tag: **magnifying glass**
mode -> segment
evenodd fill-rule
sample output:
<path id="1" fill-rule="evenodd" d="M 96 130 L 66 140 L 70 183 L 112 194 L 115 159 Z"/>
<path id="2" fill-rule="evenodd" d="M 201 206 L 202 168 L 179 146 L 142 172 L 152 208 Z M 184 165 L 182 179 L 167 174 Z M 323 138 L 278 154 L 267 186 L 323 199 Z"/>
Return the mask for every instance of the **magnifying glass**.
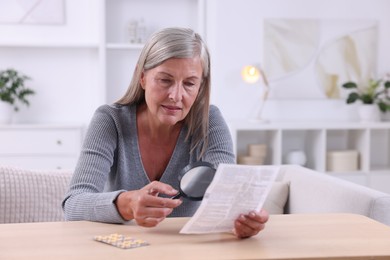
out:
<path id="1" fill-rule="evenodd" d="M 183 168 L 179 175 L 179 193 L 172 197 L 172 199 L 176 199 L 182 197 L 184 197 L 191 200 L 198 201 L 202 200 L 207 188 L 212 181 L 216 171 L 212 164 L 207 162 L 195 162 L 197 163 L 190 164 Z"/>

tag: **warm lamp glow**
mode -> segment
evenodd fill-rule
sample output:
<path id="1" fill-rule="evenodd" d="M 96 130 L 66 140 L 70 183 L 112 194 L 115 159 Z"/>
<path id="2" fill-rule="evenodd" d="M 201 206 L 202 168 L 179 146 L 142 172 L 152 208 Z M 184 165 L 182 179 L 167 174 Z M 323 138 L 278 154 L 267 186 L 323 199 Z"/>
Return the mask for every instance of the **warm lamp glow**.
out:
<path id="1" fill-rule="evenodd" d="M 267 78 L 265 74 L 260 67 L 255 66 L 251 65 L 247 65 L 242 69 L 241 74 L 242 77 L 245 82 L 250 83 L 254 83 L 258 82 L 261 77 L 264 85 L 264 87 L 260 105 L 257 110 L 256 114 L 255 119 L 258 122 L 263 122 L 267 121 L 262 118 L 262 113 L 264 105 L 268 97 L 269 91 L 269 84 Z"/>
<path id="2" fill-rule="evenodd" d="M 246 66 L 242 69 L 241 74 L 244 81 L 248 83 L 256 83 L 259 79 L 261 75 L 259 74 L 261 74 L 259 70 L 259 69 L 254 66 L 250 65 L 249 65 L 247 66 Z"/>

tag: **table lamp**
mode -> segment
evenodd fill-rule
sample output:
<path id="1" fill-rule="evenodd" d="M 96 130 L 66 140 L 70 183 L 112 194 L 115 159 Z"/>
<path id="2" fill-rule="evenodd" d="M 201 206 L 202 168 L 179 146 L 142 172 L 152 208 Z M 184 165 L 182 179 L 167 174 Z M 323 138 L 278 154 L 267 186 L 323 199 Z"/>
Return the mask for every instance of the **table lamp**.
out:
<path id="1" fill-rule="evenodd" d="M 244 81 L 251 84 L 254 84 L 258 82 L 261 77 L 264 85 L 264 87 L 263 94 L 261 98 L 261 102 L 260 105 L 257 110 L 255 116 L 254 121 L 259 122 L 263 122 L 267 121 L 262 118 L 262 112 L 269 93 L 269 84 L 266 76 L 262 69 L 258 66 L 251 65 L 247 65 L 242 69 L 241 74 Z"/>

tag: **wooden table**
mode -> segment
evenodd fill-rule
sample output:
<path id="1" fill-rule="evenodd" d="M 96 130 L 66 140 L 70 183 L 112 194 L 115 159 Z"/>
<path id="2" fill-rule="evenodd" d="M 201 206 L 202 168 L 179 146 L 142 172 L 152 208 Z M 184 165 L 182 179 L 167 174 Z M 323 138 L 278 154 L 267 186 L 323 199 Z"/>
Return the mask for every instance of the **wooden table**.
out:
<path id="1" fill-rule="evenodd" d="M 95 260 L 102 259 L 245 259 L 319 259 L 323 258 L 342 259 L 390 259 L 390 227 L 363 216 L 348 214 L 299 214 L 295 215 L 271 215 L 270 219 L 265 230 L 255 237 L 240 240 L 229 234 L 183 235 L 178 233 L 188 218 L 173 218 L 167 219 L 156 228 L 145 228 L 132 225 L 120 225 L 89 222 L 62 222 L 40 223 L 10 224 L 0 224 L 0 259 L 91 259 Z M 107 235 L 112 233 L 118 233 L 131 236 L 148 241 L 150 246 L 129 249 L 121 249 L 92 240 L 95 235 Z"/>

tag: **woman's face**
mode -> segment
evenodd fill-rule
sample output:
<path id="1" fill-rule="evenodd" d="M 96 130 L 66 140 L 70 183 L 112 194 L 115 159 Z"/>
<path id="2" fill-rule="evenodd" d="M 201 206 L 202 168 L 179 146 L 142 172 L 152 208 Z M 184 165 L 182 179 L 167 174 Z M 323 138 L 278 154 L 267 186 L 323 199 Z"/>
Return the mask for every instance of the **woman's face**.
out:
<path id="1" fill-rule="evenodd" d="M 148 109 L 148 113 L 160 124 L 172 126 L 181 121 L 187 116 L 199 92 L 202 79 L 202 74 L 203 70 L 199 56 L 194 58 L 170 58 L 160 65 L 152 69 L 143 72 L 141 76 L 141 85 L 145 92 L 145 98 Z"/>

